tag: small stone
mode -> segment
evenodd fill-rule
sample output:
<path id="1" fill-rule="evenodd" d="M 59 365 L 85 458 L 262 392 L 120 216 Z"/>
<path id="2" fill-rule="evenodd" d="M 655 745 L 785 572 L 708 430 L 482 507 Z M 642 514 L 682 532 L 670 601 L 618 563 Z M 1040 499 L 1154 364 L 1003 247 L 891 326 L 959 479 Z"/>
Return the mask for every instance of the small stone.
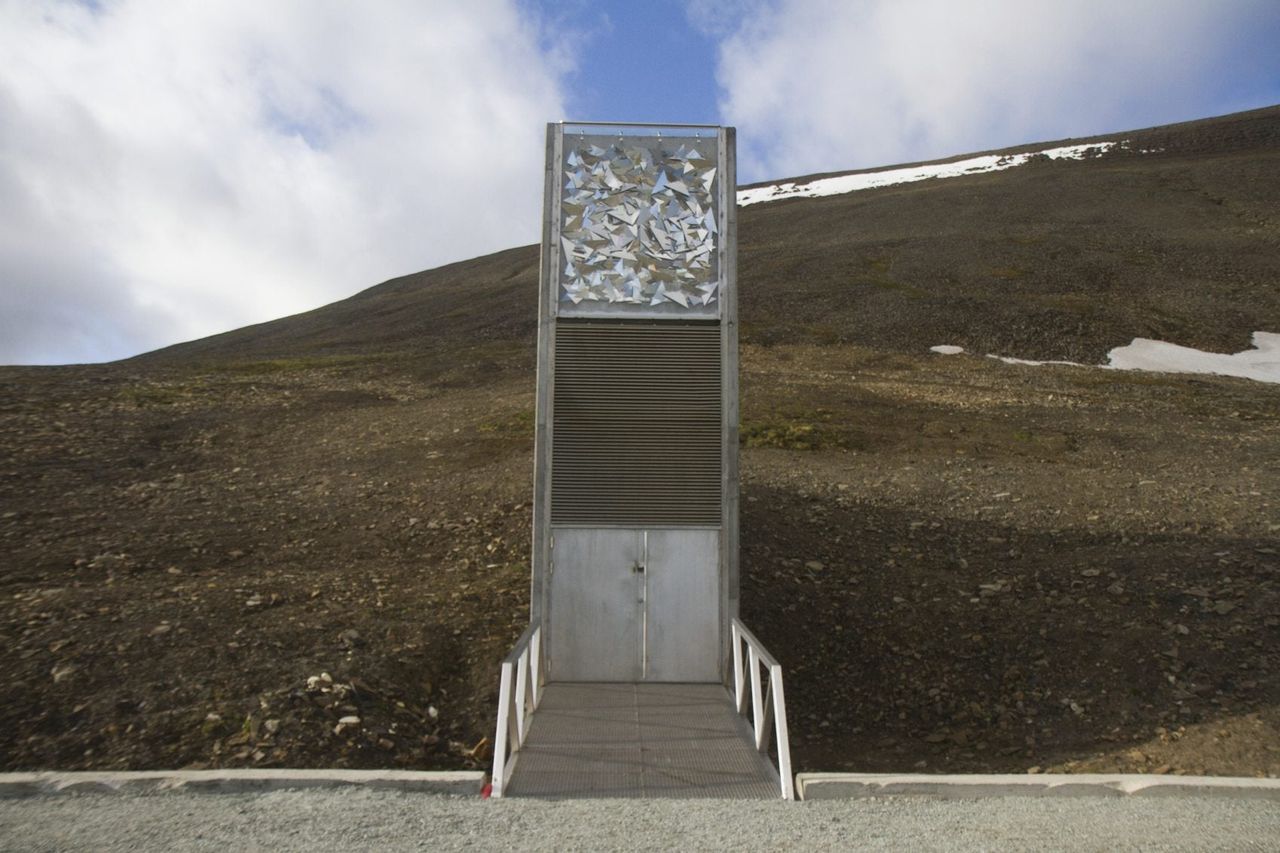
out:
<path id="1" fill-rule="evenodd" d="M 172 630 L 172 625 L 166 623 L 162 623 L 151 630 L 150 635 L 154 637 L 162 636 L 168 633 Z"/>
<path id="2" fill-rule="evenodd" d="M 264 722 L 263 727 L 267 734 L 272 735 L 276 734 L 280 727 L 281 723 L 279 719 L 269 719 Z"/>
<path id="3" fill-rule="evenodd" d="M 322 692 L 327 693 L 333 684 L 332 676 L 328 672 L 323 672 L 317 676 L 311 676 L 307 678 L 306 686 L 307 692 Z"/>
<path id="4" fill-rule="evenodd" d="M 1212 609 L 1216 613 L 1220 615 L 1227 615 L 1236 609 L 1238 605 L 1233 602 L 1223 600 L 1215 603 Z"/>
<path id="5" fill-rule="evenodd" d="M 344 648 L 349 649 L 353 649 L 362 644 L 361 634 L 354 629 L 348 629 L 341 632 L 338 636 L 339 644 Z"/>
<path id="6" fill-rule="evenodd" d="M 812 560 L 805 563 L 806 568 L 813 571 L 821 571 L 825 568 L 823 562 Z"/>
<path id="7" fill-rule="evenodd" d="M 1042 773 L 1042 768 L 1037 765 L 1030 767 L 1025 772 L 1032 775 Z"/>
<path id="8" fill-rule="evenodd" d="M 1114 583 L 1107 588 L 1107 592 L 1113 595 L 1122 595 L 1126 589 L 1119 583 Z"/>
<path id="9" fill-rule="evenodd" d="M 339 719 L 339 725 L 346 726 L 355 726 L 361 724 L 361 718 L 357 716 L 351 715 L 349 716 L 345 716 Z"/>
<path id="10" fill-rule="evenodd" d="M 1098 577 L 1102 572 L 1098 569 L 1085 569 L 1080 572 L 1081 577 L 1093 578 L 1091 577 Z"/>
<path id="11" fill-rule="evenodd" d="M 434 706 L 428 706 L 427 711 L 427 715 L 433 722 L 439 718 L 439 713 L 438 709 Z"/>
<path id="12" fill-rule="evenodd" d="M 51 675 L 54 683 L 60 683 L 75 673 L 79 668 L 73 664 L 60 664 L 54 666 L 51 670 Z"/>

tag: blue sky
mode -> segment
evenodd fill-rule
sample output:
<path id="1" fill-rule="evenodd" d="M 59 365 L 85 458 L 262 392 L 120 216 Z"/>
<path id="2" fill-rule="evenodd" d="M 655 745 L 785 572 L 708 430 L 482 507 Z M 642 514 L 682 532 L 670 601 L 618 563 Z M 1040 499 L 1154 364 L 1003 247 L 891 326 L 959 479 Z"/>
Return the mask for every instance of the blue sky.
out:
<path id="1" fill-rule="evenodd" d="M 575 66 L 567 78 L 567 108 L 571 114 L 563 117 L 570 120 L 691 123 L 719 123 L 715 78 L 716 39 L 689 20 L 686 4 L 677 0 L 647 0 L 643 2 L 544 2 L 525 4 L 534 13 L 546 17 L 548 28 L 562 35 L 568 33 L 568 49 Z"/>
<path id="2" fill-rule="evenodd" d="M 385 0 L 364 4 L 310 0 L 43 0 L 0 0 L 0 328 L 0 363 L 57 363 L 107 360 L 316 307 L 395 276 L 538 240 L 544 124 L 559 119 L 723 123 L 738 127 L 740 183 L 938 158 L 972 151 L 1155 125 L 1280 103 L 1280 3 L 1275 0 L 660 0 Z"/>

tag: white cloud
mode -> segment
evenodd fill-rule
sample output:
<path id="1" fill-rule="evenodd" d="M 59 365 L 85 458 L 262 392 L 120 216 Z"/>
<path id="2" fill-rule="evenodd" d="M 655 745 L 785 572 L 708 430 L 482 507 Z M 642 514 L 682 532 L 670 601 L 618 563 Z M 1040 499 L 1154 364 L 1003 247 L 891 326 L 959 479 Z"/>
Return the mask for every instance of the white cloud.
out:
<path id="1" fill-rule="evenodd" d="M 747 4 L 750 13 L 731 23 L 717 16 L 705 0 L 691 0 L 691 18 L 712 32 L 725 31 L 718 69 L 723 119 L 738 126 L 743 179 L 754 180 L 913 161 L 1035 141 L 1127 129 L 1265 104 L 1241 104 L 1231 98 L 1247 79 L 1274 81 L 1280 72 L 1280 54 L 1262 33 L 1278 31 L 1275 0 L 1123 0 L 1051 0 L 1029 3 L 1018 0 L 783 0 Z"/>
<path id="2" fill-rule="evenodd" d="M 96 4 L 14 2 L 0 2 L 0 247 L 0 363 L 106 359 L 314 307 L 381 280 L 539 238 L 544 122 L 563 117 L 564 51 L 540 38 L 538 27 L 509 0 L 355 3 L 133 0 Z"/>

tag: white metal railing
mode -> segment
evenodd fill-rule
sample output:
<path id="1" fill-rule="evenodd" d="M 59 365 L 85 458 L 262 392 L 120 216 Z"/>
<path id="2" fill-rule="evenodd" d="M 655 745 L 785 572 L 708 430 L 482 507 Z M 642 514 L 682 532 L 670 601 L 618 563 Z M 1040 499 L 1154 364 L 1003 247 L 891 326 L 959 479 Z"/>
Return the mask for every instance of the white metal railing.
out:
<path id="1" fill-rule="evenodd" d="M 782 799 L 794 800 L 794 780 L 792 776 L 781 665 L 767 651 L 760 642 L 736 617 L 731 623 L 735 706 L 739 714 L 749 715 L 753 730 L 755 746 L 761 752 L 769 754 L 771 734 L 776 742 L 776 764 L 780 779 Z M 767 687 L 763 684 L 762 667 L 769 674 Z M 773 722 L 772 731 L 769 725 L 771 717 Z"/>
<path id="2" fill-rule="evenodd" d="M 491 796 L 502 797 L 510 778 L 516 754 L 524 743 L 531 717 L 540 702 L 542 687 L 541 627 L 539 621 L 533 621 L 523 633 L 508 656 L 501 664 L 499 699 L 492 779 Z"/>

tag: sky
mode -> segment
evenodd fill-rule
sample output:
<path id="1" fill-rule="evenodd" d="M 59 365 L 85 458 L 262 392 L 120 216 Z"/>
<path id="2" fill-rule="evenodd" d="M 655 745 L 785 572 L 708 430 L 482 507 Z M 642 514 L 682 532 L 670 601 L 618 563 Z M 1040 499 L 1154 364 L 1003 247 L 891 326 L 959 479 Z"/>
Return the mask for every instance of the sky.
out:
<path id="1" fill-rule="evenodd" d="M 105 361 L 317 307 L 390 278 L 538 240 L 546 121 L 577 120 L 729 124 L 737 127 L 740 183 L 932 159 L 974 151 L 1151 126 L 1280 103 L 1280 7 L 1278 0 L 650 0 L 623 2 L 572 0 L 218 0 L 0 0 L 0 365 Z"/>

